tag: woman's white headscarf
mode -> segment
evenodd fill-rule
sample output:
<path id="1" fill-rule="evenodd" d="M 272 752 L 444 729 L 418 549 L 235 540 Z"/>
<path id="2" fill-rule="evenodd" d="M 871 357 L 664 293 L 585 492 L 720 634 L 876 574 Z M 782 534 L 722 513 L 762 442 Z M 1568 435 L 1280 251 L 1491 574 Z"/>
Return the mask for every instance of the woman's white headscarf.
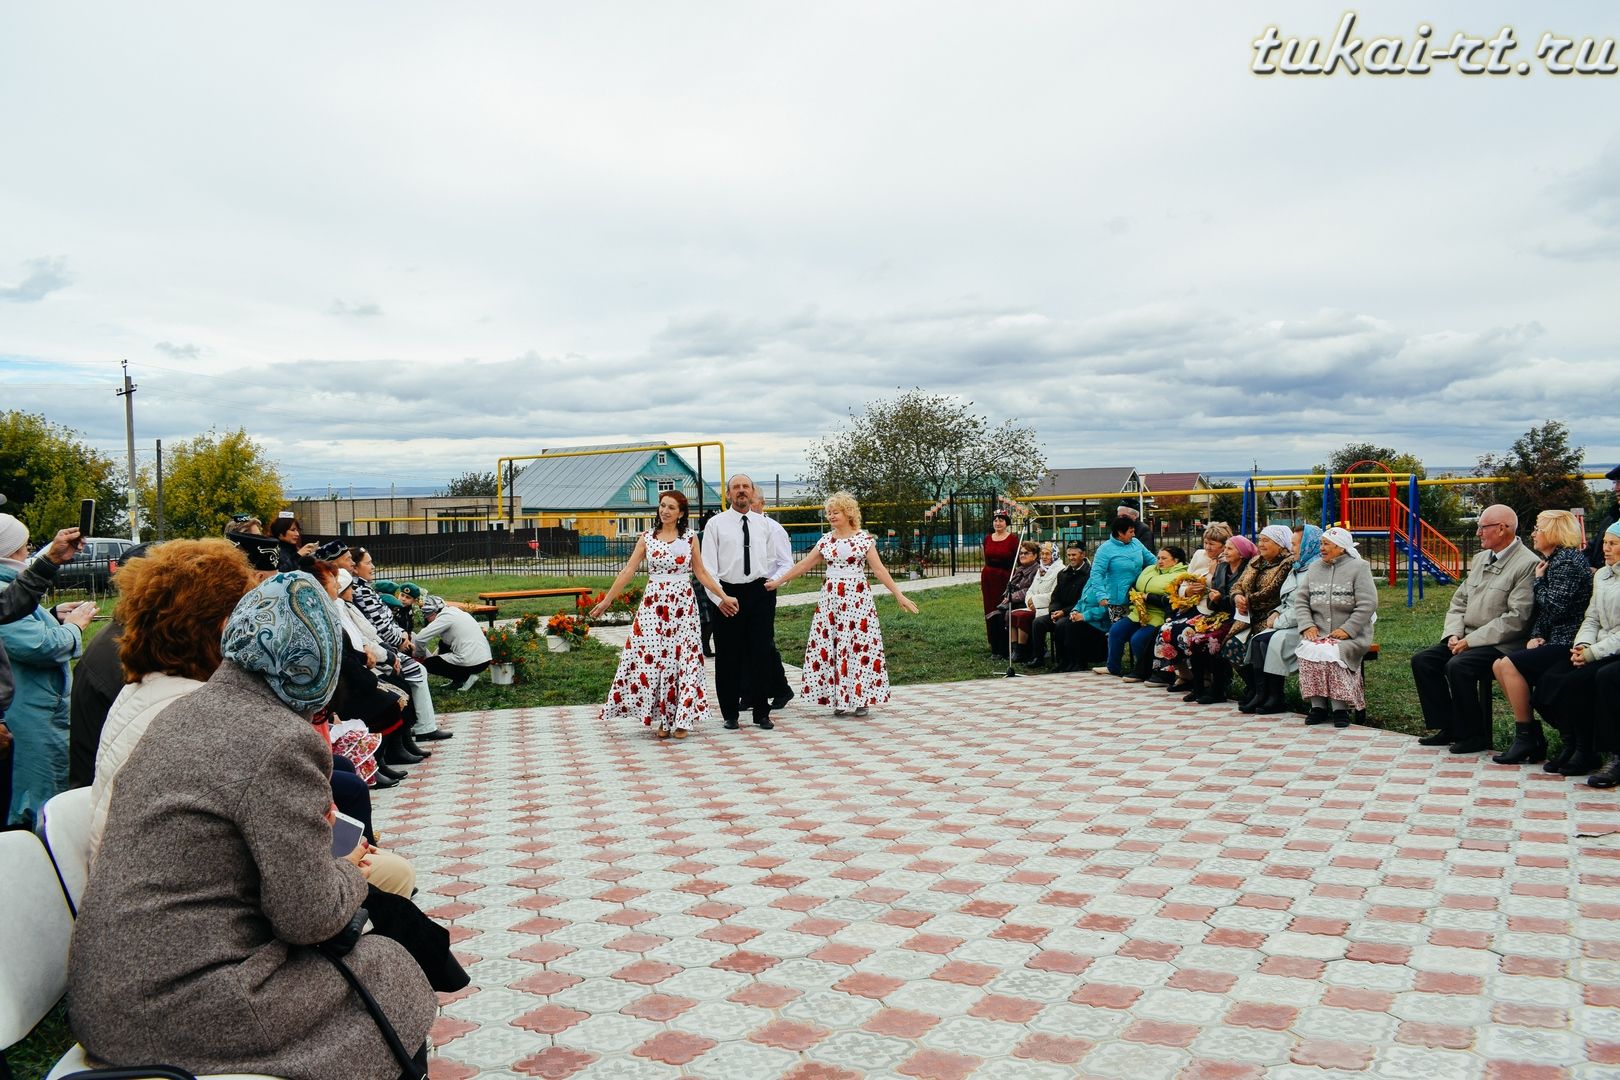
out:
<path id="1" fill-rule="evenodd" d="M 1292 543 L 1292 531 L 1288 526 L 1277 524 L 1266 526 L 1259 535 L 1270 539 L 1286 552 L 1290 550 Z"/>
<path id="2" fill-rule="evenodd" d="M 1359 552 L 1353 536 L 1347 529 L 1335 526 L 1324 531 L 1322 538 L 1333 543 L 1342 549 L 1353 558 L 1359 558 Z"/>

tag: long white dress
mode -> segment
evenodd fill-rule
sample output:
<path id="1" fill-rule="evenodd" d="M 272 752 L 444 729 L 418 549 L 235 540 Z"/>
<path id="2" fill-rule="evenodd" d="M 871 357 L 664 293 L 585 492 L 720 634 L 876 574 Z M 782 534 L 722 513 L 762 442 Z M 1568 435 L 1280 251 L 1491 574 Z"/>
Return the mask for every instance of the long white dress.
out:
<path id="1" fill-rule="evenodd" d="M 644 535 L 649 580 L 601 715 L 602 720 L 632 717 L 647 725 L 656 724 L 677 730 L 691 730 L 707 716 L 703 654 L 697 601 L 689 579 L 693 563 L 690 531 L 671 541 L 661 541 L 651 530 Z"/>
<path id="2" fill-rule="evenodd" d="M 826 563 L 826 573 L 806 647 L 802 687 L 805 700 L 837 709 L 850 710 L 890 700 L 889 680 L 879 622 L 866 570 L 866 554 L 875 544 L 874 538 L 863 530 L 841 540 L 829 532 L 818 541 L 817 549 Z"/>

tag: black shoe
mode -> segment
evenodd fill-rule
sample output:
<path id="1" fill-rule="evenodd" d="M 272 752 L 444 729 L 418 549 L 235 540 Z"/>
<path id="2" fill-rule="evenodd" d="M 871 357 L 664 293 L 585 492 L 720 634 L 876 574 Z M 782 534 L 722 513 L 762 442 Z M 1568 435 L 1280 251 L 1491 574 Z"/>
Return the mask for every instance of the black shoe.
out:
<path id="1" fill-rule="evenodd" d="M 419 764 L 424 759 L 406 751 L 402 745 L 399 732 L 384 736 L 382 748 L 383 753 L 382 762 L 390 766 L 409 765 Z"/>
<path id="2" fill-rule="evenodd" d="M 1245 681 L 1245 692 L 1239 702 L 1239 711 L 1246 714 L 1253 714 L 1263 698 L 1263 686 L 1261 678 L 1257 675 L 1252 667 L 1246 666 L 1243 669 Z"/>
<path id="3" fill-rule="evenodd" d="M 454 733 L 441 728 L 431 732 L 420 734 L 413 734 L 412 739 L 416 742 L 446 740 L 454 737 Z"/>
<path id="4" fill-rule="evenodd" d="M 1490 739 L 1476 737 L 1475 738 L 1465 739 L 1452 743 L 1449 747 L 1449 752 L 1457 755 L 1488 751 L 1492 749 Z"/>
<path id="5" fill-rule="evenodd" d="M 788 689 L 785 694 L 770 700 L 770 708 L 774 711 L 779 711 L 785 708 L 795 695 L 791 689 Z"/>
<path id="6" fill-rule="evenodd" d="M 1613 757 L 1599 770 L 1590 775 L 1587 780 L 1588 786 L 1595 788 L 1611 788 L 1620 785 L 1620 755 Z"/>
<path id="7" fill-rule="evenodd" d="M 1285 680 L 1284 676 L 1267 673 L 1263 676 L 1264 696 L 1254 711 L 1260 715 L 1273 715 L 1290 711 L 1284 694 Z"/>
<path id="8" fill-rule="evenodd" d="M 1313 706 L 1309 710 L 1304 721 L 1305 725 L 1310 726 L 1324 724 L 1333 720 L 1333 716 L 1325 707 Z"/>
<path id="9" fill-rule="evenodd" d="M 1193 698 L 1184 698 L 1184 700 L 1194 700 L 1199 693 L 1199 688 L 1190 681 L 1183 682 L 1175 682 L 1166 687 L 1166 692 L 1172 694 L 1191 692 Z"/>
<path id="10" fill-rule="evenodd" d="M 408 773 L 401 769 L 396 769 L 383 762 L 377 762 L 377 774 L 384 776 L 391 780 L 397 782 L 406 778 Z"/>
<path id="11" fill-rule="evenodd" d="M 1202 699 L 1208 696 L 1208 692 L 1194 689 L 1192 691 L 1183 695 L 1181 699 L 1184 703 L 1190 703 L 1213 704 L 1213 700 L 1207 702 Z"/>
<path id="12" fill-rule="evenodd" d="M 408 753 L 424 759 L 432 756 L 432 751 L 424 749 L 416 744 L 412 735 L 408 732 L 400 732 L 400 746 Z"/>
<path id="13" fill-rule="evenodd" d="M 399 784 L 399 780 L 390 777 L 386 775 L 380 770 L 373 775 L 370 786 L 374 790 L 379 790 L 391 788 Z"/>
<path id="14" fill-rule="evenodd" d="M 1558 772 L 1565 776 L 1576 776 L 1588 774 L 1599 768 L 1602 763 L 1601 758 L 1590 750 L 1583 746 L 1578 746 L 1567 760 L 1559 767 Z"/>
<path id="15" fill-rule="evenodd" d="M 761 729 L 770 730 L 774 728 L 774 724 L 767 714 L 763 717 L 755 717 L 754 724 Z"/>
<path id="16" fill-rule="evenodd" d="M 1514 739 L 1508 750 L 1492 759 L 1495 763 L 1504 765 L 1535 764 L 1545 760 L 1547 748 L 1544 738 L 1540 737 L 1539 732 L 1532 734 L 1530 730 L 1532 725 L 1527 724 L 1519 726 Z"/>
<path id="17" fill-rule="evenodd" d="M 1418 739 L 1419 745 L 1427 747 L 1449 746 L 1452 742 L 1453 738 L 1450 732 L 1443 729 Z"/>
<path id="18" fill-rule="evenodd" d="M 737 718 L 733 717 L 724 719 L 723 727 L 729 730 L 735 730 L 739 729 L 739 722 Z"/>
<path id="19" fill-rule="evenodd" d="M 1335 728 L 1347 728 L 1351 723 L 1350 713 L 1346 710 L 1333 710 L 1332 715 L 1333 724 Z"/>
<path id="20" fill-rule="evenodd" d="M 1225 693 L 1217 688 L 1212 687 L 1197 695 L 1194 699 L 1197 704 L 1204 705 L 1212 705 L 1225 704 L 1227 700 Z"/>

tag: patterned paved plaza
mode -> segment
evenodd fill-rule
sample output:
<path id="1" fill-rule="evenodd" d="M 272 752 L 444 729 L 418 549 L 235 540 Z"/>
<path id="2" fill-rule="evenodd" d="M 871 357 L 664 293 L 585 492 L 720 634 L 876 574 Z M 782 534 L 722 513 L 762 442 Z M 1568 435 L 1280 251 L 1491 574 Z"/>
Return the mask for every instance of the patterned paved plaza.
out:
<path id="1" fill-rule="evenodd" d="M 639 727 L 602 728 L 589 707 L 452 716 L 457 736 L 398 789 L 379 796 L 378 828 L 419 867 L 422 906 L 448 923 L 475 985 L 444 1000 L 433 1077 L 793 1078 L 922 1077 L 1299 1078 L 1620 1078 L 1620 799 L 1559 778 L 1422 748 L 1405 736 L 1187 706 L 1159 691 L 1083 674 L 905 688 L 868 720 L 836 719 L 795 702 L 772 732 L 709 726 L 684 742 L 661 742 Z"/>

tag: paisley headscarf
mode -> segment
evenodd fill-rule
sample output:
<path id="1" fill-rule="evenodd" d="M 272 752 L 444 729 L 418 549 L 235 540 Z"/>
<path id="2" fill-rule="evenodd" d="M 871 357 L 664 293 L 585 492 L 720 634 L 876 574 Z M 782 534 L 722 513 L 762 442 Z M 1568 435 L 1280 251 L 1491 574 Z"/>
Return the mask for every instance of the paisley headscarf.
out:
<path id="1" fill-rule="evenodd" d="M 1320 556 L 1322 531 L 1317 525 L 1305 524 L 1302 529 L 1299 551 L 1295 558 L 1293 573 L 1302 573 Z"/>
<path id="2" fill-rule="evenodd" d="M 340 662 L 339 627 L 325 590 L 309 573 L 288 571 L 267 579 L 240 600 L 225 625 L 221 641 L 223 658 L 262 677 L 278 698 L 294 711 L 307 716 L 327 705 L 336 687 Z"/>

